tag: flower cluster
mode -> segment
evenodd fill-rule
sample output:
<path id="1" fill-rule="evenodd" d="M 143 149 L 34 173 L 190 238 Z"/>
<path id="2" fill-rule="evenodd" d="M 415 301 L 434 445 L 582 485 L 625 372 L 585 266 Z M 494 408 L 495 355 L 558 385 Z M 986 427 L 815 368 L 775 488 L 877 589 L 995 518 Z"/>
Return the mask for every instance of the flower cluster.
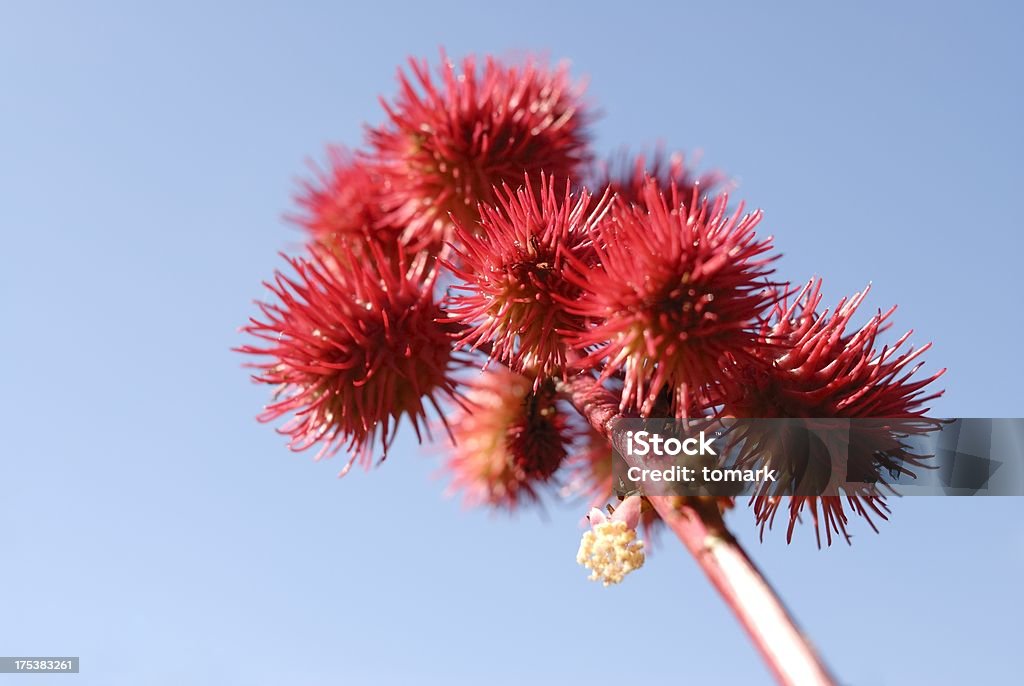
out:
<path id="1" fill-rule="evenodd" d="M 599 509 L 593 508 L 588 516 L 591 529 L 584 534 L 577 556 L 577 562 L 593 572 L 589 578 L 594 581 L 601 581 L 605 586 L 620 583 L 626 575 L 642 566 L 645 560 L 644 543 L 637 539 L 637 529 L 640 519 L 642 502 L 640 496 L 627 497 L 608 517 Z"/>
<path id="2" fill-rule="evenodd" d="M 265 285 L 269 296 L 244 330 L 255 340 L 239 350 L 259 358 L 254 379 L 275 389 L 260 419 L 279 420 L 293 450 L 318 447 L 320 456 L 345 451 L 349 464 L 370 465 L 389 451 L 401 421 L 426 434 L 436 415 L 454 442 L 446 468 L 469 502 L 510 509 L 537 500 L 545 490 L 581 493 L 604 503 L 614 495 L 606 422 L 615 414 L 644 417 L 757 417 L 922 418 L 937 375 L 917 375 L 924 347 L 913 349 L 906 335 L 887 346 L 880 343 L 894 311 L 878 312 L 860 329 L 849 326 L 867 291 L 822 310 L 820 280 L 800 289 L 776 277 L 774 240 L 759 233 L 762 214 L 732 200 L 717 172 L 698 174 L 679 155 L 624 158 L 600 166 L 590 148 L 591 113 L 566 69 L 531 60 L 519 65 L 468 56 L 457 65 L 444 57 L 436 73 L 420 60 L 399 72 L 397 96 L 383 100 L 384 122 L 368 127 L 362 150 L 329 149 L 327 165 L 300 186 L 294 220 L 306 230 L 308 249 Z M 635 523 L 656 518 L 648 501 L 630 495 L 609 518 L 597 510 L 579 557 L 604 583 L 614 583 L 644 561 Z M 789 497 L 762 493 L 752 500 L 755 520 L 764 530 L 785 507 L 790 531 L 805 511 L 828 535 L 846 534 L 847 512 L 838 497 Z M 845 507 L 869 519 L 887 512 L 881 492 L 847 498 Z M 582 384 L 615 399 L 600 411 L 576 390 Z M 862 467 L 867 476 L 894 465 L 868 461 Z"/>

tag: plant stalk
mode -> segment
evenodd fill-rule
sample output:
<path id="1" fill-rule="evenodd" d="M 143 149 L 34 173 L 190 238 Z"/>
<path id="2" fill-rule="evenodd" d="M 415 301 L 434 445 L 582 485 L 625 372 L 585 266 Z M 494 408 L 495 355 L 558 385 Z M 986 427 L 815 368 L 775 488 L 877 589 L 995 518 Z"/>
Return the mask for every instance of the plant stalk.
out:
<path id="1" fill-rule="evenodd" d="M 777 595 L 724 524 L 716 499 L 707 497 L 647 496 L 649 501 L 667 525 L 688 550 L 745 629 L 780 684 L 787 686 L 835 686 L 835 681 L 807 638 L 801 631 Z M 560 384 L 560 391 L 598 432 L 610 439 L 611 422 L 619 417 L 618 404 L 613 394 L 585 374 Z"/>

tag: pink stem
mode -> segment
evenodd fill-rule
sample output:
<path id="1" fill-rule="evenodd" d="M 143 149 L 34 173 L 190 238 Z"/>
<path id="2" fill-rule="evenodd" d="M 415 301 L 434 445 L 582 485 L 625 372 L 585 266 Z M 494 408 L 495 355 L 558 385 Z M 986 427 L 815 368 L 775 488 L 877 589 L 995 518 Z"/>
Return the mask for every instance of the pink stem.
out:
<path id="1" fill-rule="evenodd" d="M 745 628 L 780 683 L 789 686 L 831 686 L 835 683 L 825 666 L 769 584 L 738 543 L 721 523 L 705 521 L 718 517 L 702 515 L 701 508 L 688 505 L 677 507 L 672 498 L 661 496 L 648 498 L 660 516 L 686 547 Z"/>
<path id="2" fill-rule="evenodd" d="M 835 682 L 808 640 L 799 629 L 777 595 L 722 522 L 721 514 L 714 499 L 649 496 L 648 499 L 663 520 L 689 551 L 745 628 L 780 684 L 788 686 L 834 686 Z M 588 376 L 580 376 L 561 384 L 561 391 L 603 436 L 610 438 L 611 422 L 619 416 L 617 398 Z"/>

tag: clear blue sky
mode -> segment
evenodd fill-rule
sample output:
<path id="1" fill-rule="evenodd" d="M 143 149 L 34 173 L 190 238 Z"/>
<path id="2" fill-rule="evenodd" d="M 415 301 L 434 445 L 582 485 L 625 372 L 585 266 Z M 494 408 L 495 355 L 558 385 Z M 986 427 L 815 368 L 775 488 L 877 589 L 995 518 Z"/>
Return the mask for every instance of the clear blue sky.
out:
<path id="1" fill-rule="evenodd" d="M 0 10 L 0 294 L 3 446 L 0 461 L 0 655 L 81 655 L 80 676 L 36 677 L 32 683 L 129 685 L 620 683 L 654 677 L 661 683 L 767 683 L 761 661 L 695 566 L 675 545 L 662 545 L 642 572 L 611 591 L 589 583 L 574 561 L 581 508 L 559 507 L 511 518 L 470 511 L 443 497 L 438 455 L 404 440 L 385 468 L 336 480 L 339 462 L 314 464 L 252 418 L 266 399 L 230 351 L 265 279 L 301 236 L 282 222 L 297 175 L 327 141 L 360 143 L 362 122 L 381 118 L 377 95 L 394 93 L 394 70 L 407 56 L 529 49 L 569 58 L 606 114 L 596 127 L 599 149 L 656 142 L 693 151 L 738 180 L 740 197 L 766 210 L 765 229 L 776 235 L 788 279 L 824 274 L 829 301 L 874 281 L 871 308 L 900 303 L 895 325 L 935 344 L 928 369 L 949 366 L 940 414 L 970 416 L 1023 416 L 1020 291 L 1022 152 L 1022 13 L 1013 3 L 820 3 L 566 4 L 521 1 L 492 6 L 482 3 L 145 3 L 5 2 Z M 855 545 L 818 551 L 806 528 L 788 548 L 780 530 L 758 545 L 749 512 L 735 512 L 730 520 L 846 684 L 1017 683 L 1024 548 L 1022 499 L 916 499 L 894 502 L 894 518 L 877 537 L 857 522 Z"/>

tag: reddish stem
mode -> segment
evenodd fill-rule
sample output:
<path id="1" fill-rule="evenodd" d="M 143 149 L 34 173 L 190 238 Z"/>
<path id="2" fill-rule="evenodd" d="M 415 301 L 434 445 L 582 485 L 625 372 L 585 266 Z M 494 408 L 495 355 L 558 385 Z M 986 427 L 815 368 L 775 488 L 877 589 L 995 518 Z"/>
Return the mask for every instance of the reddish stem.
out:
<path id="1" fill-rule="evenodd" d="M 717 502 L 712 498 L 687 498 L 664 496 L 648 496 L 649 500 L 662 519 L 689 551 L 749 634 L 780 684 L 787 686 L 834 686 L 835 682 L 807 638 L 803 635 L 777 595 L 725 526 Z M 610 438 L 611 422 L 619 416 L 617 398 L 588 376 L 584 375 L 560 384 L 561 391 L 597 431 Z"/>

